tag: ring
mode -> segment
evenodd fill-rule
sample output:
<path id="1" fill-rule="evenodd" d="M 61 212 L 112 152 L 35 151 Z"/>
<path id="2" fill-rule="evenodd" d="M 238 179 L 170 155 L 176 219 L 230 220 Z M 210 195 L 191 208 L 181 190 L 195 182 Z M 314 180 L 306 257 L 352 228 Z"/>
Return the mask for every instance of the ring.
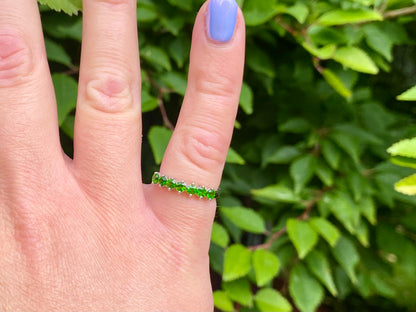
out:
<path id="1" fill-rule="evenodd" d="M 211 188 L 206 188 L 203 186 L 197 186 L 193 183 L 188 185 L 183 181 L 177 182 L 174 178 L 170 178 L 163 175 L 158 172 L 155 172 L 152 177 L 152 184 L 156 184 L 162 187 L 168 188 L 168 190 L 174 190 L 180 193 L 186 193 L 190 196 L 196 196 L 202 199 L 204 198 L 210 200 L 217 198 L 218 191 Z"/>

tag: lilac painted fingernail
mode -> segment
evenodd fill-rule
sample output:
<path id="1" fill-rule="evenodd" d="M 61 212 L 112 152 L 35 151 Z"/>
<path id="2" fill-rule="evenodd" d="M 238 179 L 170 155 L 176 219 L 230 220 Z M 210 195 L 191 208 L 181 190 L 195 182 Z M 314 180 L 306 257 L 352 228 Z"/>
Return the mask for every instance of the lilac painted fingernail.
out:
<path id="1" fill-rule="evenodd" d="M 233 36 L 236 24 L 237 16 L 237 12 L 238 6 L 235 0 L 210 0 L 208 8 L 207 19 L 207 28 L 209 37 L 213 40 L 224 43 L 229 41 Z"/>

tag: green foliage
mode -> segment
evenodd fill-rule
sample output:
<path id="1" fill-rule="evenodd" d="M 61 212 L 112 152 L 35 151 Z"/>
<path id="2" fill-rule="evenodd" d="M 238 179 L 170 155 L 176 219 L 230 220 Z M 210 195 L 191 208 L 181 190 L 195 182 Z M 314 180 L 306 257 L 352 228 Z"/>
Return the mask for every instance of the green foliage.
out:
<path id="1" fill-rule="evenodd" d="M 247 26 L 247 48 L 246 69 L 235 133 L 220 189 L 219 212 L 213 227 L 209 261 L 215 278 L 214 305 L 222 311 L 360 311 L 414 311 L 416 307 L 414 293 L 416 282 L 416 199 L 395 191 L 393 185 L 403 177 L 411 176 L 396 184 L 396 189 L 412 195 L 416 191 L 414 139 L 393 143 L 416 136 L 414 113 L 416 65 L 416 3 L 409 0 L 317 0 L 240 0 Z M 137 5 L 142 73 L 142 110 L 144 114 L 143 176 L 146 182 L 161 162 L 185 92 L 192 28 L 195 16 L 204 0 L 140 0 Z M 59 121 L 64 149 L 71 154 L 82 26 L 81 17 L 62 13 L 77 14 L 81 1 L 43 1 L 41 7 L 46 46 L 57 97 Z"/>
<path id="2" fill-rule="evenodd" d="M 80 9 L 81 11 L 82 5 L 82 0 L 38 0 L 39 4 L 47 5 L 51 8 L 57 11 L 62 11 L 70 15 L 75 14 L 77 14 Z"/>

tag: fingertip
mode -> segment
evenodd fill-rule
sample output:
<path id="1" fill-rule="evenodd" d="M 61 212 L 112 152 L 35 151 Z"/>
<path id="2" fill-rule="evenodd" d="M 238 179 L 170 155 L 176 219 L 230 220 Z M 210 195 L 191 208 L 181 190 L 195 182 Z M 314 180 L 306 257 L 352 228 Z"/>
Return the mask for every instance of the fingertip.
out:
<path id="1" fill-rule="evenodd" d="M 240 8 L 235 0 L 209 0 L 203 4 L 197 16 L 194 27 L 193 34 L 193 42 L 203 38 L 206 43 L 212 46 L 212 48 L 224 48 L 238 45 L 245 42 L 245 24 L 244 17 Z"/>

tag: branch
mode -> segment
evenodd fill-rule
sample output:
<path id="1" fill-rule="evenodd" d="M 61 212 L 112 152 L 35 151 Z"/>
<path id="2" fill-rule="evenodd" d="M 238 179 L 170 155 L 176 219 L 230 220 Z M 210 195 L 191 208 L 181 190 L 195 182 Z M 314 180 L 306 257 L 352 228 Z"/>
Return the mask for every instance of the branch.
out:
<path id="1" fill-rule="evenodd" d="M 163 119 L 164 125 L 173 131 L 174 130 L 174 126 L 173 125 L 169 119 L 167 114 L 163 99 L 163 94 L 171 92 L 170 90 L 164 88 L 159 86 L 156 81 L 155 81 L 149 76 L 148 75 L 148 80 L 154 88 L 155 87 L 158 91 L 158 95 L 157 100 L 160 111 Z"/>
<path id="2" fill-rule="evenodd" d="M 163 99 L 163 95 L 164 91 L 163 88 L 159 88 L 158 97 L 157 99 L 159 108 L 165 125 L 166 126 L 171 130 L 173 131 L 174 130 L 174 126 L 173 125 L 170 121 L 167 114 L 164 104 Z"/>
<path id="3" fill-rule="evenodd" d="M 416 14 L 416 4 L 415 6 L 407 7 L 395 10 L 388 11 L 383 14 L 384 19 L 390 19 L 406 15 Z"/>
<path id="4" fill-rule="evenodd" d="M 63 74 L 71 76 L 75 74 L 79 74 L 79 68 L 75 66 L 71 65 L 69 69 L 61 73 Z"/>
<path id="5" fill-rule="evenodd" d="M 276 16 L 275 19 L 278 25 L 285 29 L 287 32 L 294 36 L 298 35 L 299 33 L 300 32 L 285 23 L 281 20 L 280 16 Z"/>
<path id="6" fill-rule="evenodd" d="M 302 214 L 295 219 L 299 220 L 305 220 L 309 219 L 311 211 L 320 200 L 325 193 L 325 192 L 329 190 L 328 188 L 324 188 L 326 189 L 319 190 L 317 195 L 311 200 L 305 203 L 306 208 Z M 270 249 L 273 243 L 279 238 L 283 235 L 287 233 L 287 227 L 284 227 L 277 232 L 273 234 L 267 242 L 259 245 L 252 246 L 247 249 L 249 249 L 253 251 L 259 249 Z"/>

